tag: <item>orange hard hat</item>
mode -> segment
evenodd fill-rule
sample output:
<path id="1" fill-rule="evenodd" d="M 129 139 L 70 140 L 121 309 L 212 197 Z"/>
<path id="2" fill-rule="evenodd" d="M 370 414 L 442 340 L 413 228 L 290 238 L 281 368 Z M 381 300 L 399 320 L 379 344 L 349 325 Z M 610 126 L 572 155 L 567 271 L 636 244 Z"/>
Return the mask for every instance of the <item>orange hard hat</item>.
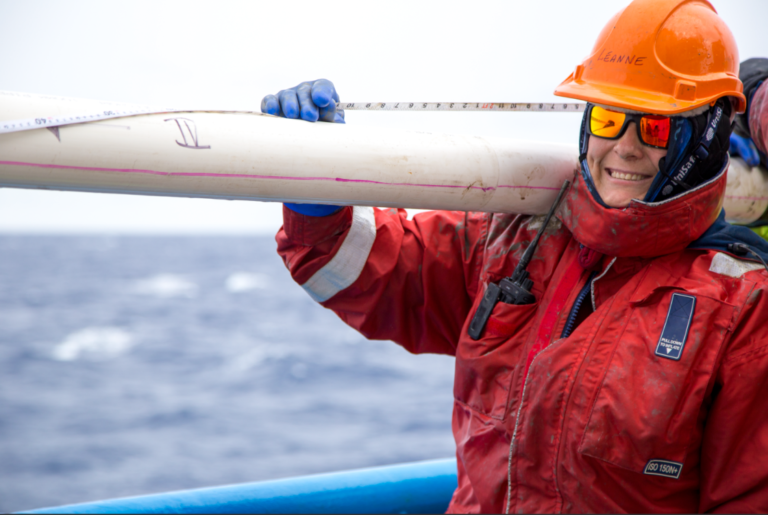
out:
<path id="1" fill-rule="evenodd" d="M 599 35 L 591 55 L 555 90 L 555 95 L 583 100 L 594 103 L 663 115 L 673 115 L 715 102 L 718 98 L 729 96 L 737 100 L 737 112 L 745 112 L 746 106 L 743 85 L 739 78 L 739 59 L 737 45 L 731 32 L 710 3 L 705 0 L 635 0 L 611 19 Z"/>

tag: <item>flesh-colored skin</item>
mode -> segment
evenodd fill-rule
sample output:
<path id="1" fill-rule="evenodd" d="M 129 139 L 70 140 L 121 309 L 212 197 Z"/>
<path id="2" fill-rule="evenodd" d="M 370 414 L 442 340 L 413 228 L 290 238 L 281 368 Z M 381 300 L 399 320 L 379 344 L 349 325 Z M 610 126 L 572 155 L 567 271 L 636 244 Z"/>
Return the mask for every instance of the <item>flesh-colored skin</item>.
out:
<path id="1" fill-rule="evenodd" d="M 643 145 L 638 136 L 635 122 L 631 122 L 620 139 L 612 140 L 590 136 L 587 151 L 587 161 L 593 180 L 600 196 L 607 206 L 618 208 L 627 207 L 632 199 L 643 199 L 659 170 L 658 166 L 659 160 L 667 155 L 667 150 Z M 730 123 L 734 122 L 738 106 L 736 100 L 731 99 L 732 106 L 730 118 Z"/>
<path id="2" fill-rule="evenodd" d="M 616 140 L 611 140 L 593 136 L 589 138 L 587 153 L 587 162 L 599 195 L 608 206 L 618 208 L 628 206 L 631 199 L 643 199 L 659 170 L 658 166 L 659 160 L 667 154 L 667 150 L 651 147 L 643 144 L 638 137 L 635 123 L 631 122 L 622 137 Z"/>

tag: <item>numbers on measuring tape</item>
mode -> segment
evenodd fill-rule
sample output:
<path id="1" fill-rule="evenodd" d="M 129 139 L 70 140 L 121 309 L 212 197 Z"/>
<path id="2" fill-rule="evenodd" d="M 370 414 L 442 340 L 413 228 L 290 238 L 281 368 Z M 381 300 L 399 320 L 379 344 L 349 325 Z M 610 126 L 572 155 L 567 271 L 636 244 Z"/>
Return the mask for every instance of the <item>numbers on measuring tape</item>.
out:
<path id="1" fill-rule="evenodd" d="M 544 112 L 584 112 L 586 103 L 478 103 L 456 102 L 363 102 L 351 102 L 349 103 L 338 103 L 336 107 L 351 110 L 408 110 L 431 111 L 484 111 L 523 112 L 527 111 Z"/>
<path id="2" fill-rule="evenodd" d="M 188 110 L 140 106 L 124 109 L 108 109 L 95 113 L 79 114 L 44 117 L 38 117 L 21 120 L 13 120 L 0 122 L 0 134 L 6 133 L 23 131 L 42 128 L 46 128 L 50 129 L 56 127 L 93 121 L 100 121 L 115 118 L 139 115 L 157 114 L 175 112 L 193 112 Z"/>
<path id="3" fill-rule="evenodd" d="M 337 108 L 349 110 L 406 111 L 414 110 L 423 111 L 483 111 L 506 112 L 525 111 L 548 112 L 584 112 L 586 103 L 484 103 L 450 102 L 348 102 L 346 103 L 337 103 Z M 0 134 L 44 128 L 48 128 L 114 118 L 142 115 L 189 112 L 231 113 L 253 113 L 249 111 L 207 111 L 139 106 L 121 107 L 106 109 L 96 113 L 45 117 L 37 117 L 21 120 L 10 120 L 0 122 Z M 188 148 L 202 148 L 196 144 Z"/>

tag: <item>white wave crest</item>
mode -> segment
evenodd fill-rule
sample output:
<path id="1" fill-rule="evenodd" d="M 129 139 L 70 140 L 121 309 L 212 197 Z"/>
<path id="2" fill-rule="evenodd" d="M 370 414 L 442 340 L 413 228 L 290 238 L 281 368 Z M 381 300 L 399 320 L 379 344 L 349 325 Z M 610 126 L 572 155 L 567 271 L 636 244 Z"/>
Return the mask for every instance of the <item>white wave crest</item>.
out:
<path id="1" fill-rule="evenodd" d="M 258 274 L 243 272 L 238 272 L 230 275 L 226 280 L 226 289 L 232 293 L 237 293 L 257 289 L 267 289 L 269 282 L 268 277 L 264 274 Z"/>
<path id="2" fill-rule="evenodd" d="M 288 355 L 287 351 L 278 347 L 266 345 L 255 347 L 231 360 L 229 367 L 232 372 L 244 372 L 258 367 L 263 363 L 267 361 L 284 358 Z"/>
<path id="3" fill-rule="evenodd" d="M 160 274 L 155 276 L 142 280 L 136 282 L 132 290 L 135 293 L 163 298 L 182 297 L 193 298 L 197 295 L 198 289 L 198 285 L 181 276 L 170 274 Z"/>
<path id="4" fill-rule="evenodd" d="M 52 358 L 59 361 L 71 361 L 82 359 L 93 361 L 101 361 L 114 358 L 128 351 L 134 344 L 134 338 L 130 333 L 120 328 L 107 326 L 103 327 L 94 326 L 84 328 L 69 335 L 52 350 Z"/>

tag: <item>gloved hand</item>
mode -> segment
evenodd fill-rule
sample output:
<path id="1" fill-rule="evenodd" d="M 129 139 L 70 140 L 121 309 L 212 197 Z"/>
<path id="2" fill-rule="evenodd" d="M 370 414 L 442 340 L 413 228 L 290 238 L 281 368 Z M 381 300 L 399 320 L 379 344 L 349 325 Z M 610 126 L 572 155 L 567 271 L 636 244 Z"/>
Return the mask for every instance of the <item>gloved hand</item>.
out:
<path id="1" fill-rule="evenodd" d="M 757 149 L 753 142 L 750 138 L 743 137 L 736 134 L 732 133 L 730 137 L 730 148 L 729 153 L 733 156 L 741 156 L 750 167 L 758 166 L 760 163 L 760 157 Z"/>
<path id="2" fill-rule="evenodd" d="M 304 82 L 293 88 L 282 90 L 276 95 L 268 95 L 263 98 L 260 112 L 292 119 L 300 118 L 306 121 L 314 122 L 319 120 L 334 123 L 345 123 L 344 111 L 336 108 L 336 104 L 339 100 L 339 96 L 332 82 L 325 79 L 321 79 L 311 82 Z M 311 204 L 303 204 L 285 203 L 284 205 L 294 212 L 309 216 L 327 216 L 340 210 L 342 206 Z"/>
<path id="3" fill-rule="evenodd" d="M 276 95 L 268 95 L 263 98 L 261 105 L 261 111 L 268 114 L 280 116 L 292 119 L 301 119 L 312 122 L 319 121 L 338 123 L 345 123 L 343 110 L 336 108 L 336 104 L 339 100 L 339 96 L 332 82 L 325 79 L 321 79 L 311 82 L 304 82 L 293 88 L 282 90 Z"/>
<path id="4" fill-rule="evenodd" d="M 290 210 L 303 215 L 319 217 L 327 216 L 337 212 L 344 206 L 314 204 L 306 204 L 284 203 Z"/>

